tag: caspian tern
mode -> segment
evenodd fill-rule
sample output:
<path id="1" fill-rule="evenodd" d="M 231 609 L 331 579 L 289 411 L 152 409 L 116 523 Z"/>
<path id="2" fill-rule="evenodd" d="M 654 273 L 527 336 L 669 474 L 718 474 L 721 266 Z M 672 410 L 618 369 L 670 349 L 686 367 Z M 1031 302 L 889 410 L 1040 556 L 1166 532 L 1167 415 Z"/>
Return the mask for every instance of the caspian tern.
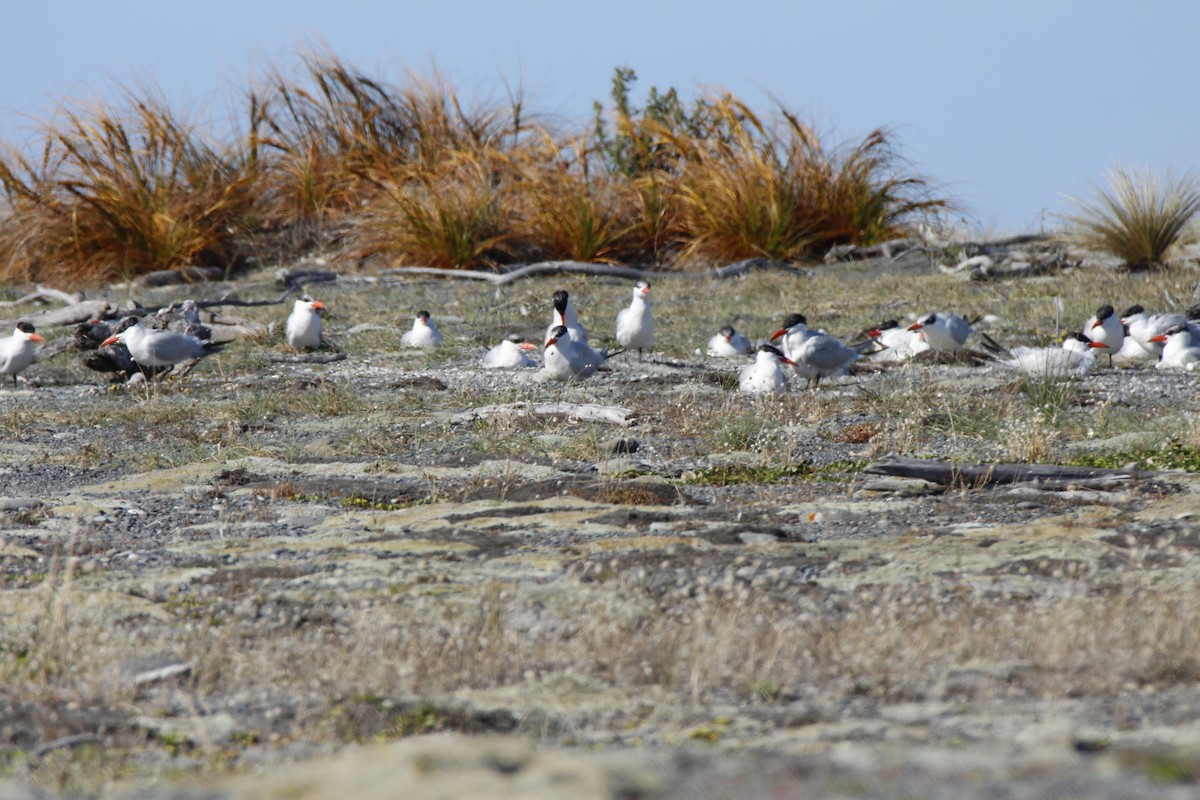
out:
<path id="1" fill-rule="evenodd" d="M 747 337 L 736 332 L 732 326 L 724 326 L 708 341 L 707 354 L 712 357 L 735 358 L 750 354 L 753 349 L 753 345 Z"/>
<path id="2" fill-rule="evenodd" d="M 401 343 L 407 347 L 418 348 L 432 348 L 440 345 L 443 339 L 432 320 L 428 311 L 422 310 L 417 313 L 412 329 L 404 334 L 401 338 Z"/>
<path id="3" fill-rule="evenodd" d="M 1148 353 L 1157 359 L 1162 356 L 1165 340 L 1157 340 L 1153 337 L 1166 334 L 1170 329 L 1181 326 L 1189 328 L 1194 336 L 1200 336 L 1200 326 L 1190 320 L 1183 314 L 1171 313 L 1149 315 L 1141 305 L 1134 305 L 1124 311 L 1121 316 L 1121 321 L 1128 329 L 1129 336 Z"/>
<path id="4" fill-rule="evenodd" d="M 0 339 L 0 374 L 12 375 L 13 387 L 17 387 L 17 375 L 33 362 L 35 351 L 34 344 L 45 340 L 36 332 L 34 326 L 27 322 L 19 322 L 11 336 Z"/>
<path id="5" fill-rule="evenodd" d="M 564 326 L 557 326 L 552 330 L 543 350 L 544 369 L 547 375 L 556 380 L 563 381 L 582 379 L 591 376 L 602 365 L 608 356 L 593 349 L 589 345 L 571 340 L 568 329 Z"/>
<path id="6" fill-rule="evenodd" d="M 322 322 L 319 312 L 325 309 L 324 304 L 303 293 L 295 302 L 293 309 L 287 320 L 285 332 L 288 345 L 297 350 L 316 350 L 320 348 L 322 337 Z"/>
<path id="7" fill-rule="evenodd" d="M 822 378 L 845 373 L 852 364 L 861 357 L 859 352 L 838 339 L 823 332 L 817 332 L 805 339 L 791 358 L 798 372 L 807 376 L 809 387 L 815 389 Z"/>
<path id="8" fill-rule="evenodd" d="M 771 335 L 769 341 L 773 342 L 777 339 L 781 339 L 780 347 L 785 356 L 794 360 L 794 355 L 803 341 L 814 334 L 806 325 L 806 317 L 799 313 L 788 314 L 780 328 Z"/>
<path id="9" fill-rule="evenodd" d="M 805 317 L 801 314 L 792 314 L 785 319 L 784 325 L 772 335 L 771 342 L 782 337 L 783 351 L 791 362 L 797 373 L 805 377 L 810 388 L 816 388 L 821 378 L 843 373 L 855 361 L 861 357 L 859 351 L 847 345 L 838 339 L 823 332 L 808 330 Z"/>
<path id="10" fill-rule="evenodd" d="M 882 322 L 878 327 L 868 331 L 868 336 L 884 348 L 868 355 L 869 359 L 877 363 L 904 363 L 919 353 L 931 349 L 928 343 L 921 335 L 919 331 L 911 331 L 893 319 Z"/>
<path id="11" fill-rule="evenodd" d="M 936 351 L 955 351 L 963 348 L 968 337 L 974 332 L 969 321 L 962 317 L 948 312 L 936 312 L 922 316 L 914 323 L 908 327 L 908 331 L 921 331 L 930 348 Z"/>
<path id="12" fill-rule="evenodd" d="M 789 387 L 789 380 L 783 368 L 784 364 L 795 366 L 780 350 L 768 343 L 759 347 L 754 363 L 742 367 L 739 373 L 739 390 L 743 392 L 758 393 L 786 392 Z"/>
<path id="13" fill-rule="evenodd" d="M 998 346 L 989 338 L 984 339 L 985 346 L 1002 356 L 998 363 L 1009 368 L 1037 378 L 1085 378 L 1096 366 L 1096 351 L 1109 349 L 1108 345 L 1090 340 L 1083 334 L 1076 332 L 1066 335 L 1060 347 L 1034 347 L 1020 346 L 1006 349 Z"/>
<path id="14" fill-rule="evenodd" d="M 1124 343 L 1125 337 L 1125 327 L 1112 305 L 1106 304 L 1099 308 L 1093 316 L 1086 321 L 1082 332 L 1089 340 L 1106 345 L 1109 358 L 1109 366 L 1112 366 L 1114 355 L 1120 351 Z"/>
<path id="15" fill-rule="evenodd" d="M 552 301 L 553 308 L 552 321 L 546 332 L 545 340 L 548 341 L 552 337 L 554 329 L 560 326 L 565 326 L 569 332 L 570 339 L 577 343 L 588 344 L 588 333 L 580 323 L 568 292 L 564 290 L 557 290 L 553 296 Z"/>
<path id="16" fill-rule="evenodd" d="M 217 352 L 222 346 L 187 334 L 147 328 L 143 326 L 137 317 L 126 317 L 117 327 L 112 335 L 102 342 L 101 347 L 109 346 L 119 341 L 125 345 L 134 361 L 142 367 L 169 367 L 194 359 L 199 359 Z"/>
<path id="17" fill-rule="evenodd" d="M 1200 348 L 1193 330 L 1188 325 L 1177 325 L 1165 332 L 1151 336 L 1149 341 L 1163 347 L 1162 356 L 1156 368 L 1193 371 L 1200 368 Z"/>
<path id="18" fill-rule="evenodd" d="M 650 285 L 644 281 L 639 281 L 633 289 L 631 305 L 618 313 L 616 324 L 616 336 L 620 345 L 627 350 L 637 348 L 641 361 L 644 349 L 651 349 L 653 345 L 654 324 L 650 304 Z"/>
<path id="19" fill-rule="evenodd" d="M 514 334 L 507 337 L 489 350 L 483 357 L 481 361 L 481 367 L 488 369 L 516 369 L 533 368 L 538 366 L 537 361 L 529 355 L 529 351 L 535 350 L 537 345 L 523 340 Z"/>

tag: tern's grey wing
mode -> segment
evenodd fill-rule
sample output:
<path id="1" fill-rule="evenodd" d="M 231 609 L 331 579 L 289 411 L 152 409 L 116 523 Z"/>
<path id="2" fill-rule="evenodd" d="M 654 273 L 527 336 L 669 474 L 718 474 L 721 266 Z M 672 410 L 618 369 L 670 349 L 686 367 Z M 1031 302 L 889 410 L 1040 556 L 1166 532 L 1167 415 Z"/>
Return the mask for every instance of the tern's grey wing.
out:
<path id="1" fill-rule="evenodd" d="M 595 373 L 604 362 L 605 356 L 587 345 L 575 344 L 575 371 L 578 377 L 582 378 L 587 377 Z"/>
<path id="2" fill-rule="evenodd" d="M 827 336 L 816 336 L 807 342 L 801 356 L 806 364 L 815 369 L 824 372 L 831 372 L 843 368 L 858 358 L 859 354 L 854 350 L 833 337 Z"/>
<path id="3" fill-rule="evenodd" d="M 155 366 L 165 366 L 179 363 L 194 358 L 199 358 L 209 354 L 209 351 L 201 340 L 189 335 L 167 332 L 149 332 L 144 341 L 143 351 L 148 364 Z"/>
<path id="4" fill-rule="evenodd" d="M 964 344 L 974 330 L 969 322 L 964 318 L 956 315 L 947 315 L 947 326 L 951 335 L 960 346 Z"/>
<path id="5" fill-rule="evenodd" d="M 1163 333 L 1177 326 L 1188 326 L 1189 322 L 1184 314 L 1167 313 L 1165 314 L 1157 314 L 1151 317 L 1151 324 L 1154 334 Z"/>

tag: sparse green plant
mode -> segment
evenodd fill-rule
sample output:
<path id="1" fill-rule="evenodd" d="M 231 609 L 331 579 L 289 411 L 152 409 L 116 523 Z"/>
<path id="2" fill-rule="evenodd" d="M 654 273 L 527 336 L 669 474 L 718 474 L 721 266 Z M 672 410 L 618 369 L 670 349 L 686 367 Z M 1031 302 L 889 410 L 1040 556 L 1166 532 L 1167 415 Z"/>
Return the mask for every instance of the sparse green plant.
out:
<path id="1" fill-rule="evenodd" d="M 1071 198 L 1075 213 L 1066 217 L 1072 236 L 1083 246 L 1111 254 L 1129 268 L 1144 268 L 1162 266 L 1174 247 L 1192 237 L 1194 224 L 1200 212 L 1200 179 L 1190 173 L 1179 174 L 1119 166 L 1109 169 L 1107 188 L 1095 186 L 1089 199 Z"/>

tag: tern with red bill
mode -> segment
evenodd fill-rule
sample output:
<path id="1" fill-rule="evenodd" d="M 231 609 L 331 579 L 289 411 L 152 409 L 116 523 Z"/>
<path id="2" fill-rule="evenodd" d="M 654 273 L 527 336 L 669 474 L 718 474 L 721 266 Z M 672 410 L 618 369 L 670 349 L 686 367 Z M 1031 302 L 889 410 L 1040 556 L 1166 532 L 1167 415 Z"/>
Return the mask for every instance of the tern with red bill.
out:
<path id="1" fill-rule="evenodd" d="M 1188 328 L 1194 336 L 1200 339 L 1200 327 L 1195 322 L 1189 321 L 1184 314 L 1172 313 L 1149 315 L 1141 305 L 1134 305 L 1125 310 L 1121 316 L 1122 323 L 1127 327 L 1129 336 L 1149 354 L 1157 359 L 1163 355 L 1165 339 L 1154 338 L 1160 335 L 1165 336 L 1172 328 L 1183 327 Z"/>
<path id="2" fill-rule="evenodd" d="M 557 326 L 551 330 L 551 334 L 544 347 L 543 356 L 545 373 L 552 379 L 560 381 L 579 380 L 590 376 L 596 372 L 606 359 L 623 351 L 607 354 L 596 351 L 587 344 L 572 341 L 568 329 L 564 326 Z"/>
<path id="3" fill-rule="evenodd" d="M 17 375 L 33 362 L 35 352 L 34 344 L 44 342 L 43 338 L 37 334 L 33 325 L 27 322 L 19 322 L 11 336 L 0 340 L 0 374 L 11 375 L 14 387 L 17 387 Z"/>
<path id="4" fill-rule="evenodd" d="M 998 363 L 1004 366 L 1035 378 L 1084 378 L 1096 367 L 1096 352 L 1109 350 L 1108 344 L 1092 341 L 1080 332 L 1073 332 L 1064 338 L 1060 347 L 1031 347 L 1023 346 L 1004 348 L 985 335 L 983 341 L 986 348 L 1000 356 Z"/>
<path id="5" fill-rule="evenodd" d="M 868 337 L 876 342 L 881 348 L 867 356 L 872 361 L 878 363 L 904 363 L 919 353 L 932 349 L 918 331 L 913 331 L 901 326 L 897 320 L 892 319 L 882 322 L 878 327 L 868 331 Z"/>
<path id="6" fill-rule="evenodd" d="M 822 378 L 837 374 L 845 374 L 851 364 L 862 356 L 859 351 L 823 331 L 812 331 L 807 326 L 805 317 L 801 314 L 791 314 L 785 320 L 783 326 L 772 335 L 771 340 L 782 339 L 783 351 L 797 373 L 805 377 L 810 388 L 816 388 Z M 869 339 L 864 345 L 873 346 Z"/>
<path id="7" fill-rule="evenodd" d="M 739 373 L 739 390 L 748 393 L 767 393 L 786 392 L 789 387 L 789 381 L 782 365 L 796 366 L 794 362 L 788 358 L 777 348 L 771 345 L 766 344 L 759 346 L 755 362 L 742 368 Z"/>
<path id="8" fill-rule="evenodd" d="M 538 367 L 538 362 L 528 354 L 536 349 L 536 345 L 523 340 L 515 334 L 511 334 L 488 351 L 481 360 L 481 366 L 486 369 L 521 369 Z"/>
<path id="9" fill-rule="evenodd" d="M 441 344 L 443 340 L 442 336 L 436 327 L 428 311 L 422 310 L 417 313 L 412 329 L 404 334 L 401 338 L 401 343 L 407 347 L 418 348 L 432 348 Z"/>
<path id="10" fill-rule="evenodd" d="M 1100 307 L 1092 317 L 1087 320 L 1082 331 L 1083 335 L 1091 341 L 1104 344 L 1109 358 L 1109 366 L 1112 366 L 1113 356 L 1121 350 L 1125 339 L 1125 327 L 1112 305 L 1107 304 Z"/>
<path id="11" fill-rule="evenodd" d="M 550 340 L 556 327 L 562 326 L 567 327 L 571 341 L 587 345 L 588 341 L 588 335 L 586 329 L 580 324 L 573 304 L 567 291 L 563 290 L 557 290 L 552 297 L 552 321 L 546 332 L 545 341 Z"/>
<path id="12" fill-rule="evenodd" d="M 295 302 L 286 324 L 285 333 L 288 345 L 297 350 L 316 350 L 320 348 L 322 337 L 322 323 L 320 314 L 325 308 L 324 304 L 303 293 Z"/>
<path id="13" fill-rule="evenodd" d="M 619 312 L 616 323 L 616 338 L 620 345 L 627 350 L 637 349 L 641 361 L 644 350 L 653 348 L 654 324 L 650 301 L 650 285 L 645 281 L 639 281 L 633 289 L 631 305 Z"/>
<path id="14" fill-rule="evenodd" d="M 788 315 L 781 326 L 769 338 L 770 343 L 780 339 L 779 347 L 787 358 L 794 360 L 794 355 L 803 341 L 814 334 L 807 326 L 807 319 L 803 314 L 795 313 Z"/>
<path id="15" fill-rule="evenodd" d="M 936 312 L 924 315 L 908 327 L 908 331 L 920 331 L 931 349 L 938 351 L 955 351 L 963 348 L 967 339 L 974 332 L 970 322 L 966 318 L 947 312 Z"/>
<path id="16" fill-rule="evenodd" d="M 707 354 L 712 357 L 733 358 L 749 355 L 753 351 L 753 346 L 748 337 L 736 332 L 732 326 L 724 326 L 708 341 Z"/>
<path id="17" fill-rule="evenodd" d="M 118 325 L 113 334 L 101 343 L 101 348 L 120 342 L 124 344 L 133 360 L 140 366 L 156 368 L 171 367 L 193 359 L 203 358 L 218 351 L 221 346 L 188 334 L 147 328 L 135 317 L 127 317 Z"/>
<path id="18" fill-rule="evenodd" d="M 1163 347 L 1162 356 L 1156 366 L 1160 369 L 1167 369 L 1192 371 L 1200 369 L 1200 348 L 1197 344 L 1197 339 L 1192 328 L 1187 325 L 1176 325 L 1165 332 L 1151 336 L 1149 342 Z"/>

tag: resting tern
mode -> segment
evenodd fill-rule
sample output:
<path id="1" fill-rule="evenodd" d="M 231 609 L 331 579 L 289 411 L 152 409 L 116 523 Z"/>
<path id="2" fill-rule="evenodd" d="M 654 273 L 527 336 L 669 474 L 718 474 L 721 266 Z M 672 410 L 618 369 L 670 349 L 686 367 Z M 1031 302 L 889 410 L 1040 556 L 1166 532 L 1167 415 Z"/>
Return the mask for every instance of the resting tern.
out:
<path id="1" fill-rule="evenodd" d="M 1093 316 L 1086 321 L 1082 332 L 1089 340 L 1106 345 L 1109 358 L 1109 366 L 1112 366 L 1114 355 L 1120 351 L 1124 343 L 1125 337 L 1125 327 L 1120 317 L 1116 315 L 1113 306 L 1106 304 L 1099 308 Z"/>
<path id="2" fill-rule="evenodd" d="M 412 330 L 404 334 L 401 339 L 401 343 L 406 346 L 416 348 L 432 348 L 441 344 L 443 339 L 432 320 L 428 311 L 419 310 L 415 319 Z"/>
<path id="3" fill-rule="evenodd" d="M 586 378 L 595 373 L 609 356 L 593 349 L 589 345 L 571 340 L 568 329 L 564 326 L 558 326 L 553 329 L 545 345 L 543 355 L 545 372 L 553 379 L 563 381 Z"/>
<path id="4" fill-rule="evenodd" d="M 789 386 L 788 378 L 782 365 L 786 364 L 794 367 L 795 363 L 790 360 L 778 349 L 771 345 L 765 344 L 760 346 L 754 363 L 742 367 L 739 373 L 739 390 L 743 392 L 758 393 L 786 392 Z"/>
<path id="5" fill-rule="evenodd" d="M 44 342 L 44 338 L 37 334 L 33 325 L 27 322 L 19 322 L 14 330 L 12 336 L 0 339 L 0 374 L 11 375 L 14 387 L 17 387 L 17 375 L 33 362 L 35 352 L 34 344 Z"/>
<path id="6" fill-rule="evenodd" d="M 931 349 L 928 343 L 921 335 L 919 331 L 911 331 L 893 319 L 882 322 L 878 327 L 870 330 L 867 335 L 883 348 L 869 355 L 870 360 L 879 363 L 901 363 L 909 360 L 919 353 Z"/>
<path id="7" fill-rule="evenodd" d="M 537 361 L 529 355 L 529 351 L 535 350 L 537 345 L 522 340 L 519 336 L 512 334 L 490 349 L 483 357 L 481 361 L 481 367 L 488 369 L 516 369 L 533 368 L 538 366 Z"/>
<path id="8" fill-rule="evenodd" d="M 552 321 L 546 332 L 545 340 L 548 341 L 552 337 L 554 329 L 560 326 L 565 326 L 569 332 L 570 339 L 576 343 L 588 344 L 588 336 L 587 332 L 580 323 L 568 292 L 564 290 L 557 290 L 552 299 L 553 308 Z"/>
<path id="9" fill-rule="evenodd" d="M 732 326 L 724 326 L 708 341 L 707 354 L 712 357 L 731 358 L 740 357 L 750 354 L 753 349 L 753 345 L 747 337 L 736 332 Z"/>
<path id="10" fill-rule="evenodd" d="M 1195 336 L 1200 336 L 1200 326 L 1190 321 L 1182 314 L 1148 314 L 1141 305 L 1134 305 L 1124 311 L 1121 316 L 1121 321 L 1128 329 L 1129 336 L 1135 340 L 1146 352 L 1156 358 L 1161 357 L 1164 347 L 1164 340 L 1153 339 L 1159 335 L 1165 335 L 1169 329 L 1181 326 L 1189 328 Z"/>
<path id="11" fill-rule="evenodd" d="M 140 366 L 160 368 L 173 366 L 194 359 L 203 358 L 219 350 L 221 346 L 188 334 L 147 328 L 135 317 L 126 317 L 117 327 L 112 335 L 102 342 L 101 347 L 113 345 L 119 341 L 125 345 L 134 361 Z"/>
<path id="12" fill-rule="evenodd" d="M 620 345 L 628 351 L 636 347 L 641 361 L 644 349 L 652 349 L 653 343 L 654 323 L 650 305 L 650 285 L 644 281 L 639 281 L 633 289 L 631 305 L 618 313 L 616 324 L 616 337 Z"/>
<path id="13" fill-rule="evenodd" d="M 285 331 L 287 343 L 296 350 L 316 350 L 320 348 L 322 337 L 322 322 L 319 312 L 325 309 L 324 304 L 303 293 L 295 302 L 292 311 L 287 320 Z"/>
<path id="14" fill-rule="evenodd" d="M 1149 341 L 1163 347 L 1162 357 L 1156 366 L 1160 369 L 1171 369 L 1192 371 L 1200 369 L 1200 348 L 1197 344 L 1197 337 L 1192 328 L 1186 325 L 1177 325 L 1165 332 L 1151 336 Z"/>
<path id="15" fill-rule="evenodd" d="M 969 321 L 962 317 L 948 312 L 936 312 L 924 315 L 909 327 L 908 331 L 921 331 L 930 348 L 936 351 L 952 351 L 962 349 L 968 337 L 974 332 Z"/>
<path id="16" fill-rule="evenodd" d="M 1076 332 L 1066 335 L 1060 347 L 1030 347 L 1022 346 L 1006 349 L 998 346 L 989 338 L 984 338 L 985 346 L 1002 356 L 998 363 L 1036 378 L 1085 378 L 1096 365 L 1095 350 L 1110 349 L 1106 344 L 1089 340 L 1085 335 Z"/>

